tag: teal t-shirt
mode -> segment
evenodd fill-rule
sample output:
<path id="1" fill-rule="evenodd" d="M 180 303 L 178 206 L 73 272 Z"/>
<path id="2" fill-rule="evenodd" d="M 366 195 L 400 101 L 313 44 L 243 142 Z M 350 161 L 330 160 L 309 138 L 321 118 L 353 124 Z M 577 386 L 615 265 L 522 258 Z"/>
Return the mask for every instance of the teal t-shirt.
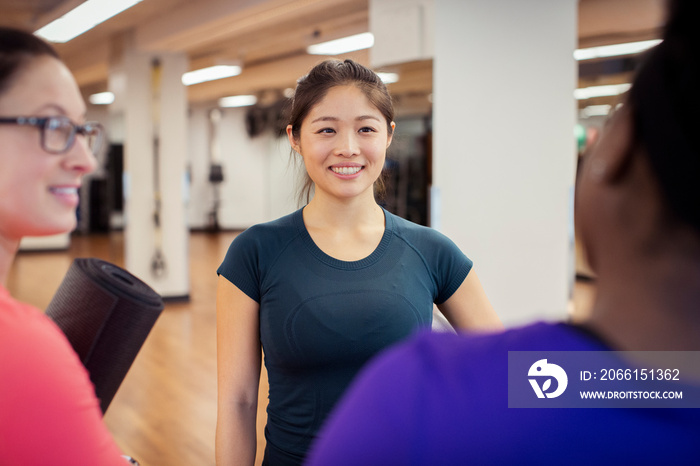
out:
<path id="1" fill-rule="evenodd" d="M 301 463 L 313 439 L 326 417 L 358 371 L 375 353 L 432 324 L 433 303 L 439 304 L 447 300 L 459 287 L 471 269 L 472 263 L 450 239 L 436 231 L 410 222 L 385 211 L 385 231 L 380 243 L 373 253 L 361 260 L 349 262 L 330 257 L 316 246 L 305 227 L 301 209 L 280 219 L 251 227 L 235 238 L 217 272 L 260 304 L 260 335 L 269 382 L 268 422 L 265 431 L 267 443 L 266 457 L 272 465 Z"/>

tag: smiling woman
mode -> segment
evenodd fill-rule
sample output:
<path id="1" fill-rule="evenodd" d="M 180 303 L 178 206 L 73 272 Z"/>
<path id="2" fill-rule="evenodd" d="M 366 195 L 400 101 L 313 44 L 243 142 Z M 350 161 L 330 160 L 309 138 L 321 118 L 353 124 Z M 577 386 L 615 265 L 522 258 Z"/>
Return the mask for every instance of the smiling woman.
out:
<path id="1" fill-rule="evenodd" d="M 392 120 L 386 125 L 385 118 L 360 89 L 352 85 L 332 87 L 320 102 L 312 108 L 306 118 L 308 124 L 302 126 L 295 135 L 291 124 L 287 130 L 290 143 L 295 152 L 302 154 L 307 174 L 314 184 L 314 199 L 318 202 L 348 202 L 352 199 L 364 200 L 374 205 L 374 184 L 380 177 L 395 125 Z"/>
<path id="2" fill-rule="evenodd" d="M 268 420 L 265 431 L 266 445 L 263 464 L 286 465 L 301 464 L 314 437 L 334 405 L 363 365 L 380 351 L 422 329 L 430 328 L 435 303 L 457 329 L 500 329 L 501 325 L 472 269 L 472 262 L 444 235 L 391 214 L 376 204 L 375 191 L 395 129 L 393 105 L 385 85 L 373 71 L 352 61 L 327 60 L 319 64 L 297 83 L 287 133 L 292 149 L 302 157 L 308 178 L 301 193 L 308 203 L 300 210 L 274 221 L 252 227 L 236 237 L 218 271 L 217 322 L 218 404 L 216 443 L 217 464 L 254 464 L 255 455 L 255 422 L 262 347 L 269 380 Z"/>
<path id="3" fill-rule="evenodd" d="M 347 92 L 362 91 L 363 97 L 356 95 L 345 101 L 345 105 L 360 101 L 369 111 L 367 116 L 372 115 L 374 119 L 380 118 L 374 124 L 386 122 L 386 146 L 384 150 L 389 146 L 395 128 L 393 103 L 385 85 L 374 72 L 349 60 L 344 61 L 344 66 L 338 66 L 339 62 L 329 60 L 319 64 L 300 82 L 295 92 L 294 99 L 287 131 L 291 146 L 297 153 L 301 154 L 297 142 L 300 142 L 302 124 L 313 109 L 319 115 L 311 119 L 315 121 L 338 121 L 337 116 L 320 114 L 322 109 L 316 109 L 316 105 L 324 98 L 329 91 L 336 87 L 345 87 Z M 307 172 L 300 194 L 300 199 L 308 203 L 315 182 Z M 382 193 L 384 188 L 383 178 L 380 176 L 375 179 L 375 189 L 376 193 Z M 362 112 L 357 112 L 356 117 L 363 119 Z M 332 103 L 327 101 L 325 107 L 329 107 Z M 359 97 L 358 101 L 353 97 Z M 337 102 L 337 98 L 332 101 Z"/>
<path id="4" fill-rule="evenodd" d="M 0 174 L 0 214 L 3 220 L 2 233 L 6 238 L 15 240 L 28 235 L 48 235 L 72 230 L 76 224 L 75 211 L 78 201 L 78 191 L 83 175 L 92 171 L 96 163 L 86 138 L 77 136 L 89 135 L 95 141 L 99 140 L 100 128 L 98 124 L 78 126 L 72 121 L 81 121 L 86 110 L 79 91 L 68 69 L 53 56 L 42 56 L 30 60 L 9 79 L 0 101 L 0 138 L 3 142 L 0 152 L 4 169 Z"/>
<path id="5" fill-rule="evenodd" d="M 0 27 L 0 382 L 0 464 L 89 464 L 126 465 L 102 421 L 98 403 L 87 373 L 61 331 L 39 310 L 14 300 L 5 289 L 7 275 L 22 237 L 64 233 L 75 228 L 78 193 L 83 177 L 94 169 L 96 164 L 93 154 L 101 140 L 102 129 L 98 123 L 83 123 L 85 105 L 73 77 L 49 45 L 29 33 Z"/>

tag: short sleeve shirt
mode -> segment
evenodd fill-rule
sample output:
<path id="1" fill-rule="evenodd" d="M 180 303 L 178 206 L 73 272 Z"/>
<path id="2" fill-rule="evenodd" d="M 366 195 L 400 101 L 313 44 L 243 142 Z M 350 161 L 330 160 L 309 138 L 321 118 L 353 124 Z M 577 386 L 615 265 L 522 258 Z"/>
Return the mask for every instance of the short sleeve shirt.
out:
<path id="1" fill-rule="evenodd" d="M 437 231 L 412 223 L 385 211 L 385 232 L 376 250 L 363 260 L 348 262 L 330 257 L 317 247 L 305 227 L 301 209 L 275 221 L 254 226 L 239 235 L 233 242 L 218 272 L 260 304 L 260 334 L 270 386 L 266 435 L 268 444 L 299 459 L 303 458 L 310 443 L 331 409 L 357 372 L 369 359 L 383 349 L 432 324 L 433 304 L 445 302 L 459 287 L 471 269 L 472 263 L 453 242 Z"/>
<path id="2" fill-rule="evenodd" d="M 0 465 L 70 465 L 79 464 L 124 466 L 125 461 L 102 420 L 100 408 L 87 372 L 60 329 L 38 309 L 14 300 L 4 288 L 0 286 Z"/>

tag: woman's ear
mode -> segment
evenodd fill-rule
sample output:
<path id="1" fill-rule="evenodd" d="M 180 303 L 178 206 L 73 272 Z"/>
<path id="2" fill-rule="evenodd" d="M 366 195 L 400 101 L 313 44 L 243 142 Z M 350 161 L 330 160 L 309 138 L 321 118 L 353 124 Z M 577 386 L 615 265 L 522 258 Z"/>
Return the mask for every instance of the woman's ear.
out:
<path id="1" fill-rule="evenodd" d="M 633 137 L 633 123 L 632 114 L 629 104 L 623 104 L 611 117 L 592 151 L 589 163 L 589 172 L 595 181 L 600 182 L 613 183 L 623 176 L 633 155 L 634 144 Z"/>
<path id="2" fill-rule="evenodd" d="M 392 121 L 390 124 L 391 129 L 391 133 L 388 135 L 386 148 L 388 149 L 393 139 L 393 135 L 395 131 L 395 126 L 396 128 L 395 122 Z"/>
<path id="3" fill-rule="evenodd" d="M 286 131 L 291 148 L 296 152 L 301 155 L 300 147 L 297 140 L 295 138 L 293 134 L 293 132 L 292 125 L 287 125 L 286 130 Z"/>

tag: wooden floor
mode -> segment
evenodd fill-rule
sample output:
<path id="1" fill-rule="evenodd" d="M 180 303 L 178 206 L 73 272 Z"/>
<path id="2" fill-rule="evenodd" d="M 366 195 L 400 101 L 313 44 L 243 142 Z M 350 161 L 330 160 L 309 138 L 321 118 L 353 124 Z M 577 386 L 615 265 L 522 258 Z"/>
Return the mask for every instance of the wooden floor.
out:
<path id="1" fill-rule="evenodd" d="M 191 293 L 189 302 L 167 304 L 107 412 L 105 422 L 123 451 L 139 460 L 143 466 L 205 466 L 214 464 L 214 439 L 216 419 L 216 346 L 215 313 L 216 270 L 236 233 L 192 233 L 190 240 Z M 104 235 L 74 236 L 69 251 L 40 253 L 24 252 L 18 255 L 8 279 L 8 289 L 14 297 L 43 309 L 48 305 L 74 257 L 98 257 L 123 267 L 123 235 L 118 232 Z M 263 431 L 266 417 L 267 381 L 263 367 L 258 415 L 258 446 L 257 465 L 261 463 L 264 446 Z M 577 281 L 573 302 L 579 315 L 584 314 L 592 301 L 594 285 Z"/>

